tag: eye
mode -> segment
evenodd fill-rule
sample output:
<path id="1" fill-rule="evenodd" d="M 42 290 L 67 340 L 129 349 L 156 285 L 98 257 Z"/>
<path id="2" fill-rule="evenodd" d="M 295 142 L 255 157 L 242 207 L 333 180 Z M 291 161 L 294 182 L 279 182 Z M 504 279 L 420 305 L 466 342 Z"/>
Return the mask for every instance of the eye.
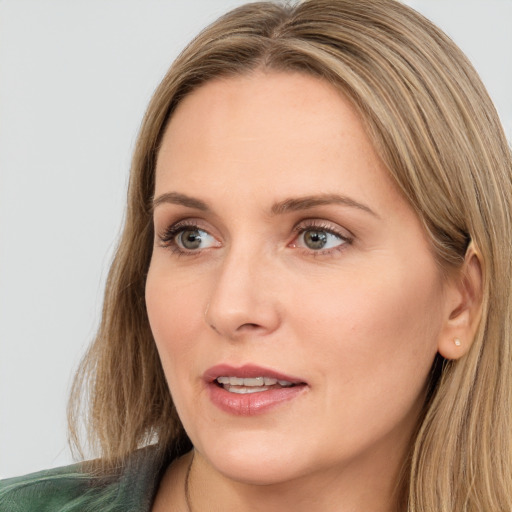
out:
<path id="1" fill-rule="evenodd" d="M 159 236 L 163 246 L 182 253 L 197 252 L 201 250 L 213 247 L 219 247 L 220 243 L 211 234 L 195 225 L 188 225 L 178 224 L 168 227 L 164 233 Z"/>
<path id="2" fill-rule="evenodd" d="M 296 229 L 299 233 L 291 246 L 303 248 L 316 252 L 327 251 L 340 248 L 344 245 L 351 242 L 351 238 L 343 235 L 331 227 L 315 225 L 304 226 L 299 225 Z"/>
<path id="3" fill-rule="evenodd" d="M 339 244 L 340 241 L 338 237 L 326 231 L 311 230 L 307 230 L 302 233 L 302 239 L 306 247 L 315 251 L 321 249 L 329 249 Z"/>
<path id="4" fill-rule="evenodd" d="M 187 228 L 181 231 L 175 236 L 175 240 L 178 245 L 185 249 L 190 250 L 194 250 L 207 247 L 212 246 L 214 241 L 213 237 L 203 230 L 196 228 L 191 229 Z"/>
<path id="5" fill-rule="evenodd" d="M 329 249 L 342 244 L 345 242 L 340 237 L 332 233 L 323 230 L 313 229 L 309 229 L 304 231 L 300 237 L 304 246 L 312 250 Z"/>

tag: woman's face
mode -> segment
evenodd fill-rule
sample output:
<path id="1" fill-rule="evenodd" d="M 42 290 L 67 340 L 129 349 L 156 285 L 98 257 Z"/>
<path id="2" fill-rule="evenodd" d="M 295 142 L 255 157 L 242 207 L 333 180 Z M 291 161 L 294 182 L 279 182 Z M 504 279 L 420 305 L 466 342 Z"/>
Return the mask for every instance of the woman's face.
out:
<path id="1" fill-rule="evenodd" d="M 251 75 L 212 81 L 198 89 L 180 103 L 166 131 L 157 161 L 154 215 L 155 245 L 147 280 L 146 297 L 150 323 L 170 389 L 180 417 L 200 457 L 221 474 L 245 482 L 272 483 L 324 471 L 394 471 L 404 455 L 425 397 L 426 384 L 447 313 L 442 281 L 420 221 L 394 185 L 372 147 L 352 106 L 338 91 L 319 79 L 294 73 L 259 72 Z"/>

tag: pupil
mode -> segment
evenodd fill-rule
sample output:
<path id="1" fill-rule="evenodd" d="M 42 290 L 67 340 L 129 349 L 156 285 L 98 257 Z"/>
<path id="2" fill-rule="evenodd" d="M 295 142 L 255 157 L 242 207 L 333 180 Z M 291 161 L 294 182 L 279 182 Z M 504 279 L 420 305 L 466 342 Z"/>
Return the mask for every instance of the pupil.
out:
<path id="1" fill-rule="evenodd" d="M 201 238 L 199 230 L 186 230 L 182 232 L 181 241 L 183 245 L 186 249 L 198 249 L 201 243 Z"/>
<path id="2" fill-rule="evenodd" d="M 317 250 L 323 248 L 327 241 L 327 236 L 326 232 L 320 231 L 306 231 L 304 237 L 305 243 L 308 248 Z"/>

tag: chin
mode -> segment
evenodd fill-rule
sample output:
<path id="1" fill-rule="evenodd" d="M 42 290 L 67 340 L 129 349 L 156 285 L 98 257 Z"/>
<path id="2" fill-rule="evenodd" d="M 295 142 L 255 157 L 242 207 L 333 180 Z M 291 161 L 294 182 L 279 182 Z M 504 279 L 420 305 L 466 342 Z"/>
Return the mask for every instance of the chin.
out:
<path id="1" fill-rule="evenodd" d="M 214 469 L 225 477 L 241 483 L 256 485 L 269 485 L 291 480 L 301 475 L 300 467 L 307 467 L 307 464 L 301 464 L 297 454 L 303 452 L 303 448 L 299 449 L 291 444 L 289 438 L 287 443 L 269 439 L 269 433 L 265 432 L 264 436 L 242 436 L 246 439 L 230 440 L 224 438 L 222 442 L 218 442 L 213 446 L 200 447 L 196 448 L 201 455 Z"/>
<path id="2" fill-rule="evenodd" d="M 227 457 L 223 460 L 210 461 L 210 463 L 215 462 L 215 469 L 225 477 L 237 482 L 250 485 L 258 485 L 260 486 L 277 484 L 292 480 L 300 475 L 296 473 L 296 466 L 291 466 L 291 461 L 280 459 L 275 458 L 271 460 L 242 460 L 238 458 L 234 460 L 230 457 Z M 292 467 L 295 470 L 291 471 Z"/>

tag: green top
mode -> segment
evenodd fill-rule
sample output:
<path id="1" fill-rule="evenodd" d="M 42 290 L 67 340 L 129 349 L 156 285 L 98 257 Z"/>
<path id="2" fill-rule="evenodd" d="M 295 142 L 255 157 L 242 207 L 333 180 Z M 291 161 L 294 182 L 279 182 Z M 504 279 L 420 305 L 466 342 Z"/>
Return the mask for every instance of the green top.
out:
<path id="1" fill-rule="evenodd" d="M 101 477 L 83 473 L 79 464 L 44 471 L 0 481 L 0 511 L 7 512 L 150 512 L 160 481 L 170 460 L 162 460 L 154 446 L 150 446 L 136 451 L 130 456 L 120 472 L 114 476 Z"/>

